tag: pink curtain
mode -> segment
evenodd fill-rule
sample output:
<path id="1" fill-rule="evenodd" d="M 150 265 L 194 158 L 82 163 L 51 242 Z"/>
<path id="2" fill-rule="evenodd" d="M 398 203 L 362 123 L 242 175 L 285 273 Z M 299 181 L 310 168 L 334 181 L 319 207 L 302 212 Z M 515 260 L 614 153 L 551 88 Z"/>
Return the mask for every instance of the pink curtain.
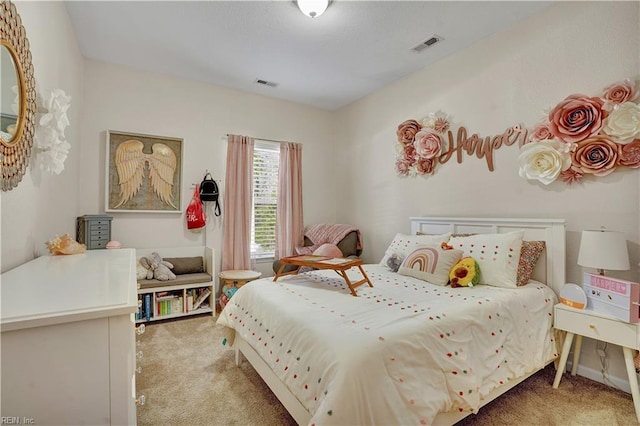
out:
<path id="1" fill-rule="evenodd" d="M 277 259 L 295 254 L 295 246 L 302 246 L 304 229 L 303 222 L 302 179 L 302 145 L 294 143 L 281 143 L 280 148 L 279 180 L 276 220 L 276 235 L 275 258 Z"/>
<path id="2" fill-rule="evenodd" d="M 254 139 L 246 136 L 228 135 L 226 169 L 225 192 L 224 196 L 223 235 L 221 259 L 221 270 L 251 270 L 251 257 L 250 253 L 252 208 Z"/>

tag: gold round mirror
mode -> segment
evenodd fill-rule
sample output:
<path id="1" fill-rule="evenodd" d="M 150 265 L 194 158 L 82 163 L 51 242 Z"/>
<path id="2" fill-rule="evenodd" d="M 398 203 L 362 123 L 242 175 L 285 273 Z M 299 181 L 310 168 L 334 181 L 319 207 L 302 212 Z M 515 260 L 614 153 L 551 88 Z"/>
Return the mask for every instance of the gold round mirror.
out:
<path id="1" fill-rule="evenodd" d="M 22 134 L 24 120 L 20 120 L 20 117 L 24 117 L 24 109 L 25 103 L 19 100 L 24 97 L 21 90 L 24 86 L 22 79 L 22 74 L 19 63 L 17 61 L 15 52 L 11 46 L 3 41 L 0 44 L 0 68 L 2 72 L 0 75 L 0 141 L 5 144 L 9 145 L 17 142 Z"/>
<path id="2" fill-rule="evenodd" d="M 15 188 L 21 180 L 26 170 L 31 152 L 35 128 L 36 98 L 35 81 L 29 43 L 19 15 L 14 4 L 7 0 L 2 0 L 0 11 L 0 82 L 0 160 L 2 166 L 2 190 L 6 191 Z"/>

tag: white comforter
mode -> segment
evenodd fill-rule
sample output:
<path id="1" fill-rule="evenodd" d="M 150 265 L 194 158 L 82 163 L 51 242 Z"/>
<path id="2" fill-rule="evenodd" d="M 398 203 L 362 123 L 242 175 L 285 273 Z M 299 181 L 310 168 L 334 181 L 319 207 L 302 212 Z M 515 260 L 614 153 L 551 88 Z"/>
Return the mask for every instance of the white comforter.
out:
<path id="1" fill-rule="evenodd" d="M 454 410 L 473 412 L 480 406 L 482 397 L 498 386 L 541 367 L 556 355 L 551 332 L 552 314 L 555 296 L 551 289 L 539 283 L 531 283 L 515 290 L 485 286 L 466 288 L 440 287 L 394 273 L 379 265 L 364 265 L 374 287 L 361 286 L 357 288 L 358 297 L 351 296 L 342 279 L 333 271 L 317 271 L 281 278 L 275 283 L 269 278 L 251 282 L 241 288 L 226 306 L 217 323 L 232 328 L 255 349 L 311 414 L 311 424 L 431 424 L 437 413 Z M 228 333 L 232 343 L 234 333 Z"/>

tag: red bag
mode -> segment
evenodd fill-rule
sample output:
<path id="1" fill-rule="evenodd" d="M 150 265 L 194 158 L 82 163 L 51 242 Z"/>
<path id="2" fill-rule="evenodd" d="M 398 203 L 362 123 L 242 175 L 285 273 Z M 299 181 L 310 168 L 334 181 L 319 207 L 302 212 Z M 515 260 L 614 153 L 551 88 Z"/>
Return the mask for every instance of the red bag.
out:
<path id="1" fill-rule="evenodd" d="M 196 186 L 194 194 L 187 208 L 186 214 L 187 224 L 187 229 L 195 229 L 204 227 L 206 224 L 206 215 L 204 210 L 203 205 L 200 199 L 199 188 Z"/>

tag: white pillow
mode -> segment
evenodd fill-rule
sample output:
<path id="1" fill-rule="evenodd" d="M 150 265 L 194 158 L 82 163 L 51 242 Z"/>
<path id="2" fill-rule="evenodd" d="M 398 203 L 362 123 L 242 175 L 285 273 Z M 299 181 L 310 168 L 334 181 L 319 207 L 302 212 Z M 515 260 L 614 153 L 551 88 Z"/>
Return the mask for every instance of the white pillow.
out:
<path id="1" fill-rule="evenodd" d="M 441 243 L 449 240 L 451 233 L 436 235 L 409 235 L 398 233 L 388 247 L 380 263 L 383 266 L 387 266 L 387 259 L 394 254 L 396 254 L 402 263 L 405 257 L 417 247 L 421 245 L 433 245 L 440 246 Z"/>
<path id="2" fill-rule="evenodd" d="M 461 259 L 462 254 L 462 250 L 444 250 L 437 246 L 420 246 L 407 255 L 398 271 L 400 275 L 411 276 L 436 285 L 445 286 L 449 281 L 449 274 L 454 265 Z"/>
<path id="3" fill-rule="evenodd" d="M 483 284 L 508 288 L 517 288 L 517 272 L 524 231 L 514 231 L 500 234 L 479 234 L 462 237 L 452 237 L 448 243 L 455 249 L 464 250 L 463 257 L 472 256 L 477 262 L 480 268 L 479 284 Z"/>

